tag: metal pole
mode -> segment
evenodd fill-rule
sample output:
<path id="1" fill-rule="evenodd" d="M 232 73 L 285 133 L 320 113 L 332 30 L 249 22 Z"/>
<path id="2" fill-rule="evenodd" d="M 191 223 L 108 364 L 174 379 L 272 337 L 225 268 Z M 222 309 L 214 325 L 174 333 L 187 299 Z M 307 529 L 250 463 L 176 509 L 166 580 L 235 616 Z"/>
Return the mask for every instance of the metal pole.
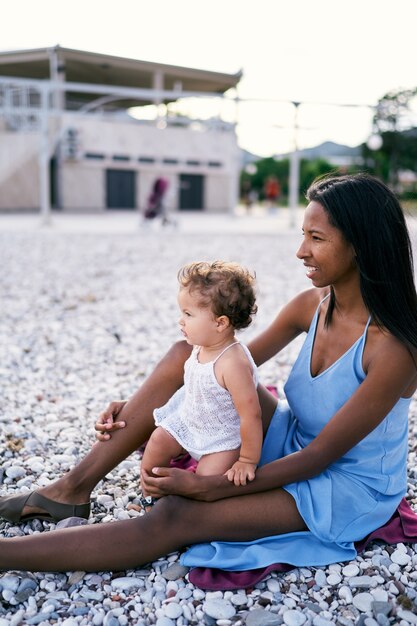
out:
<path id="1" fill-rule="evenodd" d="M 48 90 L 43 87 L 41 91 L 40 143 L 39 152 L 39 195 L 41 222 L 41 226 L 49 226 L 51 222 L 50 191 L 50 180 L 49 163 L 50 159 L 49 148 L 49 135 L 48 112 Z"/>
<path id="2" fill-rule="evenodd" d="M 299 164 L 298 141 L 298 110 L 301 103 L 295 101 L 293 102 L 294 108 L 293 143 L 293 150 L 291 154 L 290 161 L 289 184 L 289 198 L 290 220 L 290 227 L 295 229 L 296 223 L 296 214 L 299 203 Z"/>
<path id="3" fill-rule="evenodd" d="M 240 177 L 238 167 L 236 173 L 232 178 L 231 185 L 231 197 L 229 210 L 231 217 L 236 217 L 236 208 L 238 207 L 240 194 Z M 235 138 L 237 143 L 236 129 L 239 122 L 240 108 L 239 102 L 240 102 L 239 96 L 236 94 L 235 100 L 234 113 L 234 124 Z M 236 156 L 236 160 L 240 159 L 239 154 L 239 148 L 236 143 L 236 149 L 238 154 Z"/>

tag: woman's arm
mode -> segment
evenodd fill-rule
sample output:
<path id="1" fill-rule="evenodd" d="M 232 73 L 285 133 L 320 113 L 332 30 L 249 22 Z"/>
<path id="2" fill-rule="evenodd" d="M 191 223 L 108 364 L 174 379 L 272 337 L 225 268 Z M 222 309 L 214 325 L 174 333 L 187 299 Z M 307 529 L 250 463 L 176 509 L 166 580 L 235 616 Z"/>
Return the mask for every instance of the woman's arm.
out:
<path id="1" fill-rule="evenodd" d="M 174 493 L 197 499 L 208 501 L 274 489 L 290 483 L 314 477 L 345 454 L 378 426 L 403 394 L 416 382 L 416 371 L 414 363 L 407 349 L 395 338 L 387 336 L 369 362 L 366 379 L 352 396 L 334 416 L 313 441 L 303 449 L 273 462 L 258 469 L 254 480 L 246 485 L 237 487 L 228 481 L 226 476 L 199 477 L 192 475 L 188 477 L 183 476 L 180 470 L 167 470 L 159 467 L 155 473 L 161 478 L 149 479 L 154 495 L 159 496 Z"/>

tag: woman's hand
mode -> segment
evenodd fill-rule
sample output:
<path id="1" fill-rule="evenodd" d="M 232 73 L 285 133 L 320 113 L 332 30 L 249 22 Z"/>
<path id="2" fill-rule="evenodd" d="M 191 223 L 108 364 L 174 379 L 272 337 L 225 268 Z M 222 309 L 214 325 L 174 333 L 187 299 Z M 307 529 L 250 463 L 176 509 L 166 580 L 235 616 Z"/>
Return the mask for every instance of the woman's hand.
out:
<path id="1" fill-rule="evenodd" d="M 223 476 L 201 476 L 189 471 L 176 468 L 163 467 L 153 468 L 152 474 L 143 469 L 141 473 L 141 483 L 148 495 L 157 498 L 168 495 L 178 495 L 198 500 L 207 501 L 214 501 L 216 499 L 216 485 L 222 480 Z"/>
<path id="2" fill-rule="evenodd" d="M 118 402 L 111 402 L 107 408 L 101 413 L 95 425 L 96 435 L 96 439 L 99 441 L 106 441 L 110 439 L 111 435 L 110 433 L 125 427 L 126 423 L 123 421 L 117 421 L 116 418 L 127 402 L 128 401 L 120 401 Z"/>

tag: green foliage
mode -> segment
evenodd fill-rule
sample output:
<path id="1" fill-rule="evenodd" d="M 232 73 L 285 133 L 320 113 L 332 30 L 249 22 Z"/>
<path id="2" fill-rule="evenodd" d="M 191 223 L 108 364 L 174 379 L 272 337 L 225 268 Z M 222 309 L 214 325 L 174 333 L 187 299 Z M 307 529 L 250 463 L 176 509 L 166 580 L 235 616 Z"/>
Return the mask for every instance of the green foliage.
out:
<path id="1" fill-rule="evenodd" d="M 410 106 L 411 100 L 417 96 L 417 88 L 413 89 L 403 90 L 389 92 L 380 99 L 377 105 L 373 121 L 373 132 L 381 137 L 383 145 L 377 150 L 371 151 L 365 143 L 362 147 L 362 154 L 368 170 L 382 179 L 391 186 L 398 193 L 402 194 L 403 190 L 399 184 L 399 170 L 416 170 L 417 158 L 417 128 L 409 128 L 409 122 Z"/>
<path id="2" fill-rule="evenodd" d="M 398 174 L 399 170 L 410 170 L 415 171 L 417 164 L 417 127 L 403 132 L 388 131 L 381 133 L 382 142 L 381 149 L 372 152 L 364 143 L 362 147 L 362 153 L 368 169 L 387 183 L 392 185 L 398 191 L 402 191 L 398 188 Z"/>
<path id="3" fill-rule="evenodd" d="M 403 118 L 408 116 L 410 106 L 410 102 L 417 94 L 417 88 L 404 90 L 404 89 L 389 92 L 380 99 L 377 104 L 373 120 L 374 132 L 380 134 L 391 131 L 396 132 L 400 130 Z"/>
<path id="4" fill-rule="evenodd" d="M 281 185 L 280 205 L 288 203 L 288 187 L 290 164 L 289 159 L 276 160 L 272 156 L 261 160 L 254 163 L 257 172 L 250 174 L 244 170 L 241 173 L 240 183 L 241 197 L 248 188 L 257 192 L 258 196 L 261 201 L 265 198 L 264 187 L 266 179 L 270 176 L 275 176 L 279 181 Z M 315 159 L 311 160 L 301 159 L 300 164 L 300 202 L 302 202 L 308 187 L 316 177 L 329 173 L 340 174 L 340 169 L 335 167 L 324 159 Z"/>
<path id="5" fill-rule="evenodd" d="M 305 194 L 308 188 L 315 178 L 329 173 L 333 173 L 335 174 L 340 173 L 340 170 L 332 165 L 324 159 L 320 159 L 308 160 L 302 159 L 300 165 L 300 193 L 301 199 L 305 197 Z"/>

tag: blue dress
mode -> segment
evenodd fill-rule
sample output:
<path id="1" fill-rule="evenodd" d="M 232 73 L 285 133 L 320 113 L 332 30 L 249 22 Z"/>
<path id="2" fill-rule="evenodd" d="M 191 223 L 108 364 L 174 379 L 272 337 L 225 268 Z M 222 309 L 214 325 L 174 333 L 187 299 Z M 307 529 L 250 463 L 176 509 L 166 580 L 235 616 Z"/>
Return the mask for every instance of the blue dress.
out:
<path id="1" fill-rule="evenodd" d="M 260 568 L 279 562 L 299 566 L 321 566 L 334 562 L 349 560 L 357 555 L 354 543 L 381 526 L 391 517 L 407 490 L 408 412 L 411 398 L 401 398 L 378 426 L 354 447 L 319 475 L 313 478 L 286 485 L 284 489 L 292 495 L 309 530 L 278 535 L 247 542 L 214 542 L 194 545 L 181 556 L 182 564 L 191 567 L 207 567 L 235 571 Z M 314 316 L 304 343 L 284 388 L 288 404 L 280 401 L 274 414 L 264 442 L 260 464 L 264 464 L 300 450 L 310 443 L 332 417 L 349 399 L 365 378 L 362 361 L 369 320 L 362 336 L 333 364 L 314 378 L 311 374 L 311 359 L 320 306 Z"/>

